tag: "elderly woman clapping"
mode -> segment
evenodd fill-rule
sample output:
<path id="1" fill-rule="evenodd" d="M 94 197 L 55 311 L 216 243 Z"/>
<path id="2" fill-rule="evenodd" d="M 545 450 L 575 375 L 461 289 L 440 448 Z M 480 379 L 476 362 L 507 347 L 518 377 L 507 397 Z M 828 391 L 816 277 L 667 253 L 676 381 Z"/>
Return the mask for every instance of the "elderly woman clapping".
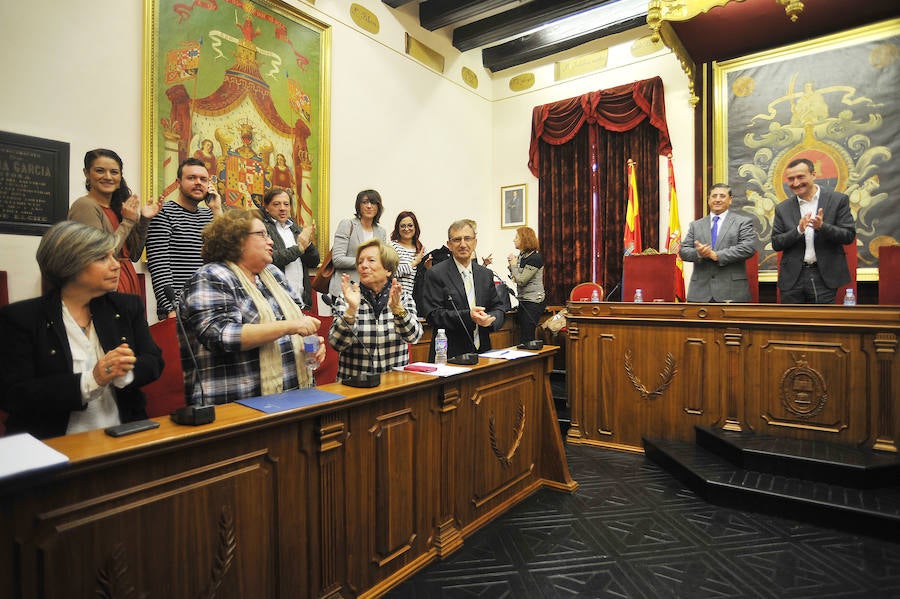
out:
<path id="1" fill-rule="evenodd" d="M 356 262 L 360 284 L 352 282 L 348 273 L 341 276 L 342 295 L 334 303 L 334 311 L 343 316 L 334 320 L 329 335 L 329 342 L 340 354 L 337 378 L 342 380 L 364 373 L 379 374 L 408 363 L 409 355 L 408 344 L 417 342 L 423 332 L 412 297 L 402 289 L 400 282 L 394 277 L 399 261 L 398 252 L 378 239 L 373 239 L 358 246 Z M 356 337 L 351 332 L 352 327 Z"/>
<path id="2" fill-rule="evenodd" d="M 313 386 L 305 364 L 302 336 L 315 334 L 321 322 L 300 312 L 302 300 L 286 280 L 282 272 L 272 264 L 273 243 L 258 213 L 233 209 L 218 217 L 204 229 L 202 251 L 205 264 L 189 281 L 182 294 L 180 304 L 188 340 L 197 356 L 199 385 L 193 385 L 190 402 L 224 403 L 246 398 Z M 190 384 L 195 378 L 193 361 L 182 359 L 186 381 Z M 325 356 L 324 339 L 320 339 L 316 359 L 320 364 Z"/>
<path id="3" fill-rule="evenodd" d="M 140 387 L 158 378 L 163 368 L 161 352 L 150 335 L 141 298 L 137 295 L 116 293 L 121 265 L 116 254 L 116 237 L 97 228 L 73 221 L 64 221 L 52 226 L 41 239 L 36 256 L 42 275 L 51 288 L 43 297 L 17 302 L 0 309 L 0 362 L 3 366 L 0 376 L 0 407 L 9 413 L 8 432 L 28 432 L 40 438 L 64 435 L 146 418 L 146 399 Z"/>

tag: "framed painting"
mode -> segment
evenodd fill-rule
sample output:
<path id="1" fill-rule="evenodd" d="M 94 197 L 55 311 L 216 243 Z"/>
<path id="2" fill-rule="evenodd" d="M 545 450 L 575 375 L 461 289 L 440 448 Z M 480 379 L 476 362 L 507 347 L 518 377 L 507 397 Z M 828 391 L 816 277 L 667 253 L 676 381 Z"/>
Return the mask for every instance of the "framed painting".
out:
<path id="1" fill-rule="evenodd" d="M 501 188 L 501 228 L 515 228 L 527 225 L 527 184 L 519 184 L 517 185 L 505 186 Z"/>
<path id="2" fill-rule="evenodd" d="M 248 209 L 261 204 L 264 192 L 273 185 L 293 190 L 295 222 L 316 222 L 319 248 L 329 246 L 328 182 L 330 81 L 330 28 L 279 0 L 207 0 L 188 3 L 177 0 L 145 0 L 144 145 L 144 198 L 175 197 L 178 165 L 187 157 L 201 158 L 217 181 L 226 209 Z"/>
<path id="3" fill-rule="evenodd" d="M 760 242 L 760 280 L 776 280 L 778 255 L 770 248 L 774 207 L 790 195 L 782 176 L 787 164 L 795 158 L 808 157 L 816 166 L 816 184 L 848 195 L 856 223 L 858 258 L 858 280 L 876 280 L 879 248 L 900 241 L 900 212 L 894 208 L 900 193 L 900 106 L 895 99 L 900 89 L 900 18 L 713 65 L 714 88 L 713 127 L 713 177 L 732 186 L 734 201 L 732 208 L 754 219 Z"/>

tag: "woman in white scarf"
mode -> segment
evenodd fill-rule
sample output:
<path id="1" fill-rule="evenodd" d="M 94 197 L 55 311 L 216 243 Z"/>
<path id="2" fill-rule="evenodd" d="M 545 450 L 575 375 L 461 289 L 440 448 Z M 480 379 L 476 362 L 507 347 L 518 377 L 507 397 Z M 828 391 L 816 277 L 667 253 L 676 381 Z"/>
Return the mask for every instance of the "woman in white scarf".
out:
<path id="1" fill-rule="evenodd" d="M 224 403 L 255 396 L 271 394 L 314 385 L 305 364 L 302 336 L 315 334 L 321 322 L 300 312 L 302 300 L 278 268 L 272 265 L 273 244 L 258 214 L 241 210 L 232 210 L 217 218 L 204 229 L 202 253 L 205 264 L 190 280 L 182 294 L 180 303 L 188 339 L 196 353 L 199 377 L 195 375 L 192 360 L 183 360 L 186 382 L 198 380 L 202 385 L 193 384 L 190 402 Z M 316 360 L 320 365 L 325 356 L 324 340 L 320 337 Z"/>

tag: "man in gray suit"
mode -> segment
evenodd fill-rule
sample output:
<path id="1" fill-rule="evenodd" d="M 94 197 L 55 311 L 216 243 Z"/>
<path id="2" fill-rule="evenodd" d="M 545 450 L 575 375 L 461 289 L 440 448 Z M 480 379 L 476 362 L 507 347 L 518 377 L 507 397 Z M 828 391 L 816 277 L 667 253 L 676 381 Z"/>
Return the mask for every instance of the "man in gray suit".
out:
<path id="1" fill-rule="evenodd" d="M 694 263 L 687 298 L 688 302 L 749 302 L 751 298 L 745 263 L 756 251 L 756 237 L 751 219 L 729 210 L 732 200 L 732 189 L 724 183 L 716 183 L 710 190 L 708 201 L 710 213 L 703 218 L 692 222 L 682 243 L 680 253 L 682 260 Z"/>
<path id="2" fill-rule="evenodd" d="M 782 252 L 778 280 L 782 303 L 833 303 L 838 288 L 850 282 L 851 278 L 843 246 L 852 242 L 857 234 L 847 195 L 819 187 L 815 182 L 815 171 L 813 163 L 804 157 L 792 161 L 787 165 L 784 178 L 794 195 L 776 205 L 773 223 L 772 244 L 773 250 Z"/>

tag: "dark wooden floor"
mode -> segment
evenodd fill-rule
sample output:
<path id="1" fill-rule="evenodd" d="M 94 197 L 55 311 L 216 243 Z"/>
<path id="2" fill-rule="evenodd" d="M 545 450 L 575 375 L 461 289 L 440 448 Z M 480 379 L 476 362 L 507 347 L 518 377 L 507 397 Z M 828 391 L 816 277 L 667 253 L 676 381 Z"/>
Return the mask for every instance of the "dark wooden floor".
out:
<path id="1" fill-rule="evenodd" d="M 434 564 L 388 594 L 391 599 L 480 598 L 741 598 L 900 598 L 900 543 L 842 532 L 829 528 L 708 504 L 644 456 L 581 446 L 566 448 L 572 474 L 581 486 L 571 495 L 547 491 L 539 492 L 465 541 L 463 548 L 443 561 Z"/>

